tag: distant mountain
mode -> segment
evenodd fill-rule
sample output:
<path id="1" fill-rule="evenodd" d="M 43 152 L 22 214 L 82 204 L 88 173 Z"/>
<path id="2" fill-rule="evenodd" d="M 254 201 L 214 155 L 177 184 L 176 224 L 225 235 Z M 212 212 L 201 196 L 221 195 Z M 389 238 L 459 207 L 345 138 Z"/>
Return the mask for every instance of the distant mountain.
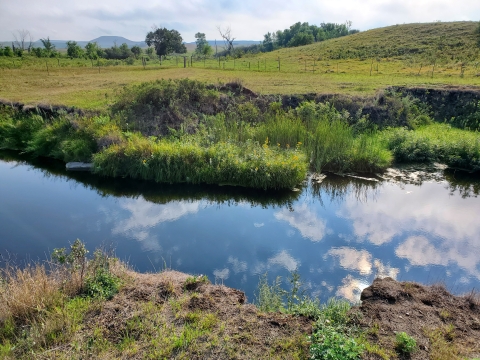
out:
<path id="1" fill-rule="evenodd" d="M 88 41 L 76 41 L 79 46 L 83 47 L 90 42 L 92 43 L 95 42 L 102 48 L 108 48 L 113 47 L 115 43 L 119 46 L 125 43 L 130 47 L 134 46 L 147 47 L 146 43 L 143 41 L 134 41 L 118 36 L 102 36 L 95 39 Z M 67 49 L 67 40 L 50 40 L 55 45 L 56 49 Z M 42 41 L 38 40 L 33 43 L 33 47 L 43 47 Z M 5 46 L 11 46 L 12 42 L 7 42 L 3 41 L 5 42 L 0 42 L 0 45 Z"/>
<path id="2" fill-rule="evenodd" d="M 233 43 L 234 46 L 244 46 L 261 43 L 261 41 L 247 40 L 235 40 Z M 207 40 L 207 41 L 210 45 L 214 47 L 216 42 L 216 45 L 219 47 L 224 47 L 225 45 L 224 41 L 222 40 Z M 184 44 L 189 45 L 191 44 L 194 45 L 197 43 L 193 42 L 189 42 Z"/>
<path id="3" fill-rule="evenodd" d="M 108 48 L 112 47 L 116 43 L 117 47 L 125 43 L 130 47 L 135 46 L 139 46 L 143 48 L 148 47 L 144 41 L 133 41 L 120 36 L 101 36 L 89 41 L 76 41 L 79 46 L 84 47 L 87 43 L 91 42 L 91 43 L 95 42 L 102 48 Z M 234 40 L 234 46 L 245 46 L 255 44 L 259 44 L 261 41 L 245 40 Z M 50 40 L 55 45 L 56 49 L 67 49 L 67 40 Z M 216 43 L 219 50 L 224 48 L 224 40 L 216 40 Z M 38 40 L 33 43 L 33 47 L 43 47 L 42 41 Z M 186 44 L 188 49 L 194 49 L 195 42 L 189 42 L 184 44 Z M 11 46 L 11 42 L 0 42 L 0 45 L 5 46 Z M 208 43 L 213 47 L 215 47 L 215 40 L 208 40 Z"/>
<path id="4" fill-rule="evenodd" d="M 123 37 L 117 36 L 102 36 L 97 38 L 90 41 L 91 42 L 96 42 L 100 47 L 104 48 L 108 48 L 114 46 L 115 43 L 119 46 L 125 43 L 130 47 L 135 46 L 145 47 L 147 46 L 145 42 L 143 41 L 132 41 Z"/>

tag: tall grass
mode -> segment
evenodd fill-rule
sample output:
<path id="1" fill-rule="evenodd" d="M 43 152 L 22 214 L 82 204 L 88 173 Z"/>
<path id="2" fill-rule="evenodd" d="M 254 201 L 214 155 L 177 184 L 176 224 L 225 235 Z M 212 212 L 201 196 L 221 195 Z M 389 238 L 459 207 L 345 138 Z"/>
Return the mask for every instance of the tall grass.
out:
<path id="1" fill-rule="evenodd" d="M 385 139 L 397 162 L 439 162 L 444 163 L 450 167 L 464 169 L 471 171 L 480 171 L 480 133 L 457 129 L 445 124 L 434 124 L 419 128 L 413 131 L 402 128 L 391 129 L 383 132 L 381 136 Z"/>
<path id="2" fill-rule="evenodd" d="M 126 142 L 117 145 L 113 145 L 94 155 L 93 160 L 96 173 L 103 175 L 130 177 L 169 183 L 188 183 L 227 184 L 266 189 L 273 189 L 292 188 L 304 179 L 307 171 L 307 167 L 304 155 L 300 152 L 289 152 L 270 148 L 267 143 L 262 146 L 250 141 L 241 146 L 226 142 L 220 142 L 207 146 L 200 145 L 191 138 L 157 140 L 143 137 L 137 134 L 132 134 Z"/>

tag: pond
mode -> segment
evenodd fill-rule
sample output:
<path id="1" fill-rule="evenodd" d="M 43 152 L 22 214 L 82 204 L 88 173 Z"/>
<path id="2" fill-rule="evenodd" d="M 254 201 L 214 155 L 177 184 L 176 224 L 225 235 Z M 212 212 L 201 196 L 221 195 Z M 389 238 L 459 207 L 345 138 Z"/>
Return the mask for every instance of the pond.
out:
<path id="1" fill-rule="evenodd" d="M 376 276 L 390 276 L 399 280 L 417 281 L 428 284 L 442 282 L 451 291 L 458 294 L 480 288 L 480 183 L 477 178 L 437 168 L 407 167 L 403 169 L 391 169 L 386 173 L 370 178 L 329 175 L 323 180 L 311 179 L 296 191 L 277 193 L 229 187 L 176 185 L 168 185 L 122 179 L 100 178 L 87 173 L 65 173 L 63 164 L 51 161 L 27 160 L 3 151 L 0 155 L 0 250 L 2 262 L 11 261 L 21 264 L 31 261 L 45 261 L 54 248 L 65 247 L 77 238 L 82 239 L 91 251 L 100 246 L 113 247 L 116 255 L 140 272 L 153 272 L 168 268 L 193 274 L 206 274 L 212 282 L 240 289 L 246 292 L 249 301 L 254 301 L 254 293 L 261 275 L 267 272 L 270 281 L 280 275 L 284 283 L 294 269 L 299 272 L 308 292 L 324 301 L 334 295 L 354 301 L 358 301 L 361 290 L 370 284 Z"/>

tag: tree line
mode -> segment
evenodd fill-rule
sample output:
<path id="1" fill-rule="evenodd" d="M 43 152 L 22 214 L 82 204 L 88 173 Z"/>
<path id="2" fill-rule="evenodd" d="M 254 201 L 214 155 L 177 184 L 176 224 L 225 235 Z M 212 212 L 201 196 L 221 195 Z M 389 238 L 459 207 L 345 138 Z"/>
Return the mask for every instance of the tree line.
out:
<path id="1" fill-rule="evenodd" d="M 226 49 L 220 53 L 221 56 L 232 55 L 239 57 L 244 54 L 252 53 L 269 52 L 282 48 L 291 47 L 297 47 L 331 39 L 358 33 L 360 31 L 352 28 L 352 21 L 347 21 L 343 24 L 331 23 L 321 23 L 320 26 L 311 25 L 307 22 L 302 23 L 298 22 L 283 30 L 278 30 L 274 32 L 268 32 L 261 43 L 247 46 L 242 46 L 235 49 Z"/>
<path id="2" fill-rule="evenodd" d="M 319 26 L 298 22 L 286 29 L 264 34 L 264 40 L 259 44 L 234 48 L 233 44 L 234 38 L 229 27 L 223 30 L 218 26 L 218 30 L 225 43 L 224 50 L 214 55 L 221 56 L 229 55 L 238 57 L 245 53 L 269 52 L 280 48 L 307 45 L 312 43 L 355 33 L 359 31 L 351 29 L 352 22 L 348 20 L 345 24 L 323 23 Z M 98 58 L 135 61 L 145 52 L 138 46 L 129 47 L 125 43 L 119 46 L 115 45 L 109 48 L 102 49 L 95 43 L 89 43 L 83 48 L 74 41 L 67 41 L 67 57 L 71 58 L 100 59 Z M 187 51 L 181 35 L 177 30 L 154 27 L 146 34 L 145 42 L 149 47 L 145 51 L 146 55 L 150 57 L 154 55 L 165 56 L 174 53 L 183 54 Z M 11 57 L 16 56 L 21 56 L 26 52 L 38 57 L 48 58 L 53 57 L 60 57 L 61 55 L 49 38 L 39 39 L 44 47 L 33 47 L 31 34 L 24 29 L 14 34 L 16 41 L 9 46 L 0 49 L 0 55 Z M 196 42 L 195 55 L 208 56 L 213 54 L 213 49 L 206 39 L 205 33 L 198 32 L 195 34 Z"/>

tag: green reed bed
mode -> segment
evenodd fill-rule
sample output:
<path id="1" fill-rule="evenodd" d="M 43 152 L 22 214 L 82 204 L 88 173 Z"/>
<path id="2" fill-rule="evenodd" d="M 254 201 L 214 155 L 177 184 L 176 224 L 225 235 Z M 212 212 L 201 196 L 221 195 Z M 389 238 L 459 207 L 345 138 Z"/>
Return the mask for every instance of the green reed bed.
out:
<path id="1" fill-rule="evenodd" d="M 307 171 L 307 165 L 304 155 L 297 151 L 286 151 L 279 149 L 272 149 L 266 143 L 262 146 L 252 142 L 247 142 L 241 146 L 226 142 L 221 142 L 206 146 L 197 143 L 193 137 L 179 140 L 171 139 L 164 139 L 160 140 L 143 137 L 137 134 L 131 134 L 127 141 L 107 148 L 94 155 L 93 159 L 95 172 L 102 175 L 129 177 L 171 183 L 189 183 L 226 184 L 257 188 L 270 189 L 292 188 L 305 178 Z"/>
<path id="2" fill-rule="evenodd" d="M 480 133 L 465 130 L 457 129 L 445 124 L 434 124 L 419 128 L 415 130 L 410 130 L 403 128 L 395 128 L 387 130 L 382 133 L 382 137 L 387 141 L 389 149 L 392 151 L 396 162 L 441 162 L 451 167 L 474 171 L 480 171 Z"/>

